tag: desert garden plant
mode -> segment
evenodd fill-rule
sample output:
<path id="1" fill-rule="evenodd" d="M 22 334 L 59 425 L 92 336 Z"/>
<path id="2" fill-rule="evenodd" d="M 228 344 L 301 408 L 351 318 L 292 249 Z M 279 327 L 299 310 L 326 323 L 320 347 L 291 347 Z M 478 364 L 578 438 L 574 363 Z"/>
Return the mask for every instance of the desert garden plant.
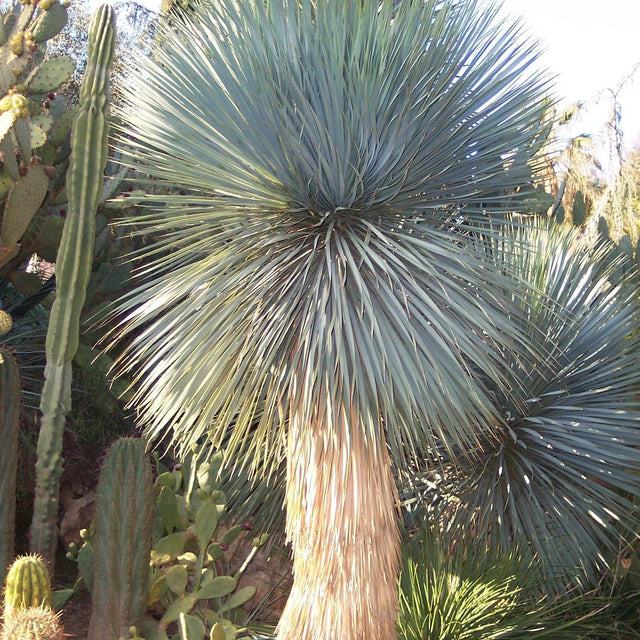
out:
<path id="1" fill-rule="evenodd" d="M 5 347 L 0 347 L 0 432 L 4 445 L 0 454 L 0 584 L 4 583 L 6 569 L 13 560 L 15 548 L 16 487 L 17 481 L 18 453 L 18 444 L 20 420 L 20 378 L 18 364 L 13 354 Z"/>
<path id="2" fill-rule="evenodd" d="M 505 353 L 511 378 L 508 397 L 496 385 L 495 396 L 501 417 L 492 431 L 502 435 L 496 440 L 485 442 L 483 458 L 456 472 L 456 457 L 449 458 L 450 473 L 443 478 L 456 500 L 447 502 L 445 523 L 453 540 L 461 541 L 469 531 L 488 546 L 508 555 L 519 541 L 527 541 L 523 552 L 535 558 L 543 577 L 543 589 L 559 594 L 572 585 L 594 588 L 616 560 L 620 538 L 634 540 L 638 530 L 637 511 L 640 435 L 637 390 L 640 386 L 640 335 L 637 330 L 638 306 L 634 277 L 620 281 L 620 265 L 624 258 L 604 243 L 593 249 L 575 231 L 532 224 L 514 230 L 492 246 L 491 261 L 498 269 L 516 270 L 528 285 L 514 301 L 526 314 L 522 329 L 547 357 L 541 361 L 537 352 L 522 353 L 515 360 Z"/>
<path id="3" fill-rule="evenodd" d="M 37 450 L 36 483 L 34 514 L 30 531 L 32 549 L 41 553 L 52 568 L 57 547 L 57 524 L 59 485 L 62 469 L 62 440 L 66 416 L 71 404 L 72 361 L 78 348 L 79 324 L 92 264 L 95 233 L 95 215 L 102 188 L 103 172 L 106 164 L 108 123 L 106 117 L 109 101 L 109 73 L 113 55 L 115 33 L 113 8 L 103 4 L 95 14 L 90 27 L 88 62 L 80 93 L 79 107 L 74 119 L 71 137 L 72 150 L 67 174 L 68 210 L 56 263 L 56 299 L 51 310 L 46 343 L 47 362 L 40 406 L 42 414 Z"/>
<path id="4" fill-rule="evenodd" d="M 118 368 L 133 379 L 139 420 L 153 439 L 172 438 L 185 452 L 200 439 L 225 448 L 229 459 L 256 474 L 274 474 L 286 458 L 286 529 L 294 553 L 294 585 L 278 629 L 282 639 L 394 638 L 399 562 L 398 499 L 393 472 L 418 457 L 476 460 L 483 444 L 500 441 L 504 413 L 495 396 L 520 403 L 509 367 L 524 354 L 535 354 L 543 363 L 550 353 L 528 334 L 521 297 L 530 293 L 507 263 L 491 267 L 476 245 L 475 227 L 503 214 L 506 191 L 523 196 L 547 133 L 546 76 L 535 69 L 537 47 L 524 42 L 517 21 L 497 21 L 498 5 L 461 1 L 359 2 L 224 0 L 198 3 L 160 26 L 156 50 L 133 71 L 121 113 L 125 162 L 146 172 L 152 182 L 173 189 L 173 195 L 149 195 L 134 224 L 154 240 L 141 254 L 140 285 L 121 300 L 116 340 L 124 347 Z"/>
<path id="5" fill-rule="evenodd" d="M 254 537 L 248 523 L 232 524 L 225 520 L 225 494 L 218 474 L 222 461 L 221 452 L 206 457 L 194 450 L 170 470 L 156 457 L 157 478 L 152 483 L 149 457 L 140 438 L 119 438 L 108 452 L 100 476 L 95 517 L 89 529 L 82 532 L 84 543 L 80 548 L 73 544 L 68 558 L 77 561 L 79 576 L 74 587 L 54 594 L 62 605 L 84 586 L 91 592 L 92 610 L 89 637 L 93 640 L 112 637 L 133 638 L 139 633 L 147 640 L 176 640 L 182 632 L 191 640 L 202 640 L 210 637 L 233 640 L 241 631 L 249 615 L 240 608 L 255 597 L 256 586 L 239 582 L 257 551 L 268 541 L 266 532 Z M 240 564 L 231 569 L 229 561 L 248 535 L 252 542 Z"/>
<path id="6" fill-rule="evenodd" d="M 205 448 L 192 451 L 170 471 L 159 464 L 159 474 L 156 480 L 156 522 L 154 544 L 151 554 L 151 579 L 147 605 L 159 620 L 148 617 L 141 623 L 141 633 L 149 640 L 176 640 L 179 634 L 168 635 L 171 623 L 179 623 L 180 632 L 193 640 L 206 637 L 235 638 L 248 616 L 241 608 L 256 595 L 256 586 L 249 584 L 241 584 L 240 579 L 259 547 L 264 545 L 268 537 L 265 533 L 254 538 L 247 523 L 231 523 L 227 520 L 224 525 L 226 496 L 219 475 L 223 457 L 221 452 L 214 453 Z M 242 563 L 232 571 L 228 560 L 233 551 L 248 535 L 253 542 Z"/>
<path id="7" fill-rule="evenodd" d="M 403 640 L 527 640 L 532 637 L 556 640 L 603 640 L 607 638 L 630 639 L 639 637 L 631 630 L 622 628 L 615 622 L 616 600 L 597 592 L 582 593 L 574 592 L 560 599 L 541 594 L 538 586 L 543 579 L 538 573 L 539 569 L 514 546 L 509 550 L 487 550 L 484 539 L 468 539 L 464 545 L 453 546 L 433 526 L 423 522 L 403 543 L 403 568 L 400 581 L 400 611 L 398 621 L 398 639 Z"/>

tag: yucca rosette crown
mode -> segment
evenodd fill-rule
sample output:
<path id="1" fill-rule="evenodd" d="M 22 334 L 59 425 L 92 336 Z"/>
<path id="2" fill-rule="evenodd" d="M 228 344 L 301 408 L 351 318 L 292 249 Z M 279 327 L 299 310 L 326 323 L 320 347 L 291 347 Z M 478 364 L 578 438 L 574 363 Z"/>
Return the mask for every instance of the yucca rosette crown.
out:
<path id="1" fill-rule="evenodd" d="M 472 373 L 479 369 L 501 380 L 501 349 L 518 349 L 518 338 L 504 312 L 501 278 L 466 251 L 464 234 L 454 232 L 464 221 L 502 206 L 504 194 L 521 186 L 546 135 L 545 77 L 532 70 L 537 49 L 524 41 L 519 23 L 498 20 L 498 7 L 491 2 L 475 10 L 475 2 L 370 2 L 217 0 L 174 15 L 161 27 L 156 49 L 135 74 L 122 111 L 130 161 L 158 184 L 180 189 L 180 194 L 147 197 L 149 207 L 134 223 L 156 238 L 144 255 L 143 284 L 123 301 L 123 333 L 132 337 L 121 361 L 139 387 L 136 403 L 151 435 L 161 436 L 172 428 L 177 440 L 187 445 L 205 434 L 234 448 L 247 444 L 252 461 L 268 467 L 283 454 L 290 412 L 309 422 L 318 411 L 345 405 L 357 416 L 368 443 L 380 443 L 384 429 L 393 454 L 450 441 L 472 449 L 480 417 L 494 413 L 484 385 Z"/>
<path id="2" fill-rule="evenodd" d="M 458 542 L 471 530 L 475 540 L 506 554 L 519 545 L 533 556 L 543 575 L 542 585 L 548 592 L 563 593 L 568 585 L 594 586 L 611 567 L 625 540 L 632 544 L 637 535 L 640 459 L 637 452 L 640 447 L 640 335 L 637 330 L 640 313 L 637 296 L 637 274 L 623 271 L 626 258 L 607 243 L 592 248 L 576 231 L 533 225 L 519 229 L 493 244 L 491 260 L 496 267 L 521 276 L 521 294 L 514 302 L 521 307 L 526 319 L 521 330 L 538 343 L 538 350 L 509 361 L 512 393 L 506 394 L 496 387 L 494 397 L 500 418 L 496 430 L 500 437 L 485 442 L 483 458 L 446 478 L 452 482 L 455 502 L 449 505 L 444 525 Z M 453 469 L 457 462 L 455 457 L 450 460 Z"/>

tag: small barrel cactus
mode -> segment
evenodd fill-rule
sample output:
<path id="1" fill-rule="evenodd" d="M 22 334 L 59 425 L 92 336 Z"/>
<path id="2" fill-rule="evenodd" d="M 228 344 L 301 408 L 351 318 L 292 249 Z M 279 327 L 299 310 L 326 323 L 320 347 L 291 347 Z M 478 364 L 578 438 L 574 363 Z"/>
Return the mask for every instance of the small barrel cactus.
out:
<path id="1" fill-rule="evenodd" d="M 13 617 L 21 610 L 33 607 L 46 607 L 51 608 L 51 583 L 49 573 L 41 557 L 35 554 L 18 557 L 11 566 L 7 574 L 4 598 L 4 615 L 5 623 Z"/>
<path id="2" fill-rule="evenodd" d="M 64 640 L 67 636 L 60 622 L 60 613 L 56 614 L 48 606 L 39 606 L 19 610 L 12 616 L 5 620 L 0 636 L 0 640 Z"/>

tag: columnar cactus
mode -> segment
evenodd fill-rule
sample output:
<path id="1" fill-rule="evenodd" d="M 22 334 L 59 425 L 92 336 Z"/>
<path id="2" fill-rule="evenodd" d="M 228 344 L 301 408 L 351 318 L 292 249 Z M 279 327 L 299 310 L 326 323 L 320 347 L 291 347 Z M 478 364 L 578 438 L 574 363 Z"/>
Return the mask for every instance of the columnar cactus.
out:
<path id="1" fill-rule="evenodd" d="M 3 612 L 5 621 L 13 617 L 17 611 L 31 607 L 38 607 L 43 606 L 51 608 L 51 578 L 41 557 L 37 555 L 26 555 L 17 558 L 10 567 L 7 574 L 4 595 L 4 603 Z"/>
<path id="2" fill-rule="evenodd" d="M 93 607 L 88 636 L 88 640 L 112 640 L 116 638 L 130 638 L 130 629 L 144 613 L 147 601 L 154 506 L 154 494 L 151 464 L 140 440 L 129 438 L 121 438 L 112 446 L 105 459 L 97 490 L 94 541 L 94 571 L 92 595 Z"/>
<path id="3" fill-rule="evenodd" d="M 0 444 L 0 511 L 0 583 L 4 582 L 6 568 L 14 556 L 16 485 L 20 397 L 20 382 L 18 365 L 13 355 L 5 348 L 0 348 Z"/>
<path id="4" fill-rule="evenodd" d="M 56 265 L 57 294 L 51 313 L 46 342 L 47 363 L 40 407 L 42 414 L 37 450 L 35 503 L 31 531 L 31 548 L 43 555 L 52 568 L 57 544 L 57 518 L 60 477 L 62 473 L 62 440 L 66 415 L 71 405 L 72 361 L 78 347 L 80 317 L 91 272 L 95 231 L 95 214 L 99 200 L 107 155 L 109 79 L 115 40 L 115 15 L 110 5 L 102 5 L 94 15 L 89 31 L 87 68 L 80 92 L 79 105 L 72 128 L 70 161 L 67 177 L 68 209 Z"/>

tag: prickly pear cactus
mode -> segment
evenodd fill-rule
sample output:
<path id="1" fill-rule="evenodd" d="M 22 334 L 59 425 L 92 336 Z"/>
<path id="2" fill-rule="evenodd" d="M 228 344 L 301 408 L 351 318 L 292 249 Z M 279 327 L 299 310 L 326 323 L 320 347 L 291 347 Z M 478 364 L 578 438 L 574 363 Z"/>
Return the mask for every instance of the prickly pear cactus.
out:
<path id="1" fill-rule="evenodd" d="M 80 102 L 71 133 L 71 153 L 67 175 L 68 210 L 56 263 L 56 299 L 51 310 L 46 342 L 46 359 L 45 378 L 40 407 L 42 414 L 37 450 L 35 503 L 31 529 L 31 549 L 42 554 L 53 567 L 57 543 L 57 518 L 60 477 L 62 473 L 62 442 L 66 415 L 71 405 L 72 362 L 78 348 L 80 317 L 86 295 L 86 288 L 91 272 L 95 234 L 95 215 L 100 196 L 107 156 L 109 77 L 115 42 L 115 15 L 110 5 L 103 5 L 95 12 L 89 31 L 87 67 L 80 91 Z"/>
<path id="2" fill-rule="evenodd" d="M 3 610 L 5 621 L 13 617 L 17 611 L 31 607 L 38 607 L 43 606 L 51 608 L 51 585 L 50 576 L 42 558 L 35 554 L 18 557 L 11 565 L 7 574 L 4 596 L 4 606 Z"/>
<path id="3" fill-rule="evenodd" d="M 6 568 L 14 557 L 16 490 L 16 483 L 19 431 L 20 397 L 20 381 L 18 365 L 14 357 L 8 349 L 0 347 L 0 444 L 0 512 L 0 584 L 4 583 Z M 0 314 L 8 315 L 3 310 Z"/>
<path id="4" fill-rule="evenodd" d="M 92 600 L 93 605 L 88 637 L 92 640 L 110 640 L 130 637 L 130 626 L 136 624 L 146 610 L 151 554 L 154 507 L 154 493 L 151 464 L 140 439 L 121 438 L 110 449 L 105 459 L 98 486 L 96 502 L 94 545 L 94 562 Z"/>
<path id="5" fill-rule="evenodd" d="M 56 150 L 50 138 L 54 133 L 58 145 L 63 142 L 64 126 L 61 130 L 56 124 L 67 110 L 63 99 L 56 96 L 55 92 L 73 73 L 75 64 L 68 56 L 61 56 L 45 59 L 43 51 L 46 41 L 59 33 L 67 23 L 67 4 L 58 0 L 22 0 L 22 5 L 16 5 L 0 16 L 0 152 L 4 160 L 0 171 L 0 276 L 5 276 L 12 263 L 22 261 L 21 250 L 25 236 L 48 193 L 50 177 L 55 174 Z"/>
<path id="6" fill-rule="evenodd" d="M 0 636 L 0 640 L 65 640 L 67 636 L 60 622 L 61 613 L 56 614 L 49 607 L 39 606 L 18 610 L 10 619 L 5 619 Z"/>

